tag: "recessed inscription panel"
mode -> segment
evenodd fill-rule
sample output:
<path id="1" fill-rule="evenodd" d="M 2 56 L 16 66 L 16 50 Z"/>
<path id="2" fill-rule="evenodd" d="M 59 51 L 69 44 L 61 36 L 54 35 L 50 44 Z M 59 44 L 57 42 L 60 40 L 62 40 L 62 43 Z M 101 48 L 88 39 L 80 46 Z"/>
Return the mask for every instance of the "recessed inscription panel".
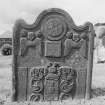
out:
<path id="1" fill-rule="evenodd" d="M 61 41 L 52 41 L 54 42 L 50 41 L 46 41 L 45 44 L 45 56 L 48 57 L 61 57 Z"/>

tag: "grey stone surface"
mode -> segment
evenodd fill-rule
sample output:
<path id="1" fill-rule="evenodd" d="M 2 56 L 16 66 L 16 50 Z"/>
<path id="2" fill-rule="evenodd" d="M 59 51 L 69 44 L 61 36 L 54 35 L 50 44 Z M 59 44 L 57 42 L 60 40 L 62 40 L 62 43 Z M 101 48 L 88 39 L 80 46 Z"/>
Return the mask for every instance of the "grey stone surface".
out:
<path id="1" fill-rule="evenodd" d="M 79 99 L 85 98 L 89 99 L 91 94 L 92 67 L 93 65 L 93 54 L 94 38 L 94 34 L 93 25 L 89 22 L 87 23 L 83 26 L 76 26 L 73 21 L 70 15 L 63 10 L 55 8 L 54 8 L 43 11 L 43 12 L 39 15 L 34 24 L 30 25 L 28 25 L 23 21 L 25 20 L 19 20 L 15 23 L 13 31 L 13 67 L 12 65 L 13 73 L 13 101 L 35 101 L 33 102 L 40 101 L 51 101 Z"/>

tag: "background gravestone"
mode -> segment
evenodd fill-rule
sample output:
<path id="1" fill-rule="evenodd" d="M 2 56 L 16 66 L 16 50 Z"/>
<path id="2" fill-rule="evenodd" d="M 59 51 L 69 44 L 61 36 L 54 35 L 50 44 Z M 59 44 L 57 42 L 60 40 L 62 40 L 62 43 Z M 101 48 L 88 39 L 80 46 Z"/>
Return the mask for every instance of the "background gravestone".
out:
<path id="1" fill-rule="evenodd" d="M 105 61 L 105 24 L 103 23 L 98 23 L 94 25 L 94 29 L 96 34 L 94 48 L 95 46 L 95 55 L 94 53 L 95 57 L 95 62 L 98 63 L 104 63 Z"/>
<path id="2" fill-rule="evenodd" d="M 92 23 L 87 23 L 83 26 L 81 26 L 77 27 L 74 23 L 72 19 L 69 14 L 64 11 L 60 9 L 57 9 L 53 8 L 43 11 L 38 17 L 35 23 L 31 25 L 27 25 L 23 20 L 18 20 L 14 26 L 13 35 L 13 89 L 13 100 L 16 101 L 50 101 L 69 99 L 84 98 L 90 98 L 92 74 L 93 58 L 94 32 Z"/>

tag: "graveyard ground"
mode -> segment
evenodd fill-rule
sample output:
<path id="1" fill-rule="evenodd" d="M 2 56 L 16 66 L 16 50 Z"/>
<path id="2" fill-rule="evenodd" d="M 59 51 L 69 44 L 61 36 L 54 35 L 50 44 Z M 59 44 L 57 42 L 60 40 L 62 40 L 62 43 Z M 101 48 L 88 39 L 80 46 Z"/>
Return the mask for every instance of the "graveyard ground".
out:
<path id="1" fill-rule="evenodd" d="M 32 104 L 26 103 L 12 103 L 10 99 L 11 93 L 11 87 L 12 89 L 11 85 L 12 81 L 10 80 L 12 80 L 11 75 L 12 77 L 12 71 L 11 67 L 12 61 L 12 56 L 4 56 L 0 55 L 0 105 L 32 105 L 30 104 L 35 105 L 59 105 L 57 104 L 61 105 L 65 105 L 63 104 L 68 105 L 105 105 L 105 63 L 101 64 L 96 64 L 94 61 L 93 72 L 92 88 L 93 99 L 92 97 L 92 99 L 87 101 L 83 100 L 79 100 L 75 101 L 75 100 L 73 101 L 69 100 L 61 102 L 56 102 L 48 103 L 50 102 L 40 103 L 33 103 L 35 104 L 31 103 Z"/>

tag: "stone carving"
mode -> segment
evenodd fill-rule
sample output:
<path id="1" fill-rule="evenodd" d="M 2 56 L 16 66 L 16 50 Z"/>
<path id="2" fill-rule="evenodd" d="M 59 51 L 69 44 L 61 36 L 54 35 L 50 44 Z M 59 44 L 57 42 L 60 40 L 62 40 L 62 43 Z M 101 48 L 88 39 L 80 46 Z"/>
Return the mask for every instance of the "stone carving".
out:
<path id="1" fill-rule="evenodd" d="M 94 33 L 93 26 L 91 23 L 87 23 L 83 26 L 79 26 L 79 27 L 75 25 L 70 15 L 64 11 L 60 9 L 58 9 L 52 8 L 52 9 L 42 12 L 36 20 L 36 22 L 32 25 L 28 25 L 22 20 L 17 21 L 14 27 L 13 33 L 13 89 L 13 100 L 16 101 L 23 101 L 27 100 L 34 101 L 56 101 L 68 99 L 85 98 L 90 98 L 91 94 L 92 67 L 93 61 L 93 53 L 94 37 Z"/>
<path id="2" fill-rule="evenodd" d="M 22 30 L 21 34 L 20 45 L 20 55 L 23 56 L 24 56 L 25 52 L 27 52 L 28 47 L 31 47 L 29 46 L 34 47 L 35 47 L 39 45 L 40 45 L 40 38 L 41 34 L 37 33 L 36 35 L 34 32 L 28 32 L 28 33 L 23 30 Z M 38 32 L 39 32 L 39 31 L 38 30 Z"/>
<path id="3" fill-rule="evenodd" d="M 42 32 L 44 36 L 48 38 L 50 40 L 58 40 L 62 38 L 66 32 L 66 24 L 63 20 L 62 17 L 54 15 L 51 16 L 46 18 L 43 23 L 41 29 Z"/>
<path id="4" fill-rule="evenodd" d="M 54 100 L 58 100 L 59 98 L 59 76 L 61 75 L 58 75 L 58 70 L 56 69 L 60 66 L 58 64 L 58 67 L 55 66 L 57 65 L 49 64 L 51 65 L 53 65 L 49 67 L 49 65 L 48 66 L 46 69 L 47 71 L 46 75 L 47 74 L 45 77 L 44 88 L 45 86 L 44 95 L 44 99 L 46 100 L 50 100 L 50 101 Z"/>
<path id="5" fill-rule="evenodd" d="M 31 41 L 33 41 L 36 37 L 35 33 L 31 32 L 28 32 L 28 36 L 27 39 Z"/>
<path id="6" fill-rule="evenodd" d="M 59 67 L 61 66 L 57 63 L 50 63 L 46 66 L 48 67 L 42 68 L 38 67 L 34 68 L 31 69 L 31 79 L 32 77 L 31 81 L 32 93 L 30 97 L 30 100 L 33 101 L 47 100 L 49 101 L 60 100 L 58 99 L 63 100 L 65 97 L 68 98 L 70 94 L 71 96 L 73 95 L 69 92 L 71 92 L 73 88 L 76 83 L 75 81 L 76 79 L 76 74 L 75 70 L 70 69 L 72 68 L 64 67 Z M 43 96 L 44 98 L 44 99 L 42 98 Z"/>
<path id="7" fill-rule="evenodd" d="M 65 41 L 64 46 L 65 44 L 64 51 L 64 56 L 68 56 L 66 55 L 70 54 L 71 50 L 74 49 L 80 49 L 83 44 L 84 40 L 82 38 L 81 40 L 78 34 L 76 34 L 74 35 L 73 33 L 71 34 L 72 36 L 67 35 L 67 39 Z"/>
<path id="8" fill-rule="evenodd" d="M 31 71 L 31 79 L 32 77 L 31 81 L 32 93 L 31 97 L 30 95 L 30 100 L 33 101 L 38 101 L 44 99 L 42 98 L 43 96 L 42 97 L 43 92 L 42 94 L 43 90 L 43 84 L 44 72 L 44 68 L 32 68 Z"/>
<path id="9" fill-rule="evenodd" d="M 33 93 L 30 97 L 30 101 L 36 102 L 37 101 L 43 100 L 43 96 L 40 95 L 42 94 Z"/>
<path id="10" fill-rule="evenodd" d="M 70 98 L 70 94 L 72 96 L 71 94 L 73 94 L 69 92 L 71 92 L 73 88 L 76 83 L 75 79 L 76 81 L 76 74 L 75 70 L 69 69 L 71 68 L 64 67 L 62 68 L 61 69 L 61 75 L 60 79 L 61 77 L 60 88 L 60 93 L 61 91 L 60 97 L 61 101 L 62 99 L 66 99 L 69 95 Z"/>

